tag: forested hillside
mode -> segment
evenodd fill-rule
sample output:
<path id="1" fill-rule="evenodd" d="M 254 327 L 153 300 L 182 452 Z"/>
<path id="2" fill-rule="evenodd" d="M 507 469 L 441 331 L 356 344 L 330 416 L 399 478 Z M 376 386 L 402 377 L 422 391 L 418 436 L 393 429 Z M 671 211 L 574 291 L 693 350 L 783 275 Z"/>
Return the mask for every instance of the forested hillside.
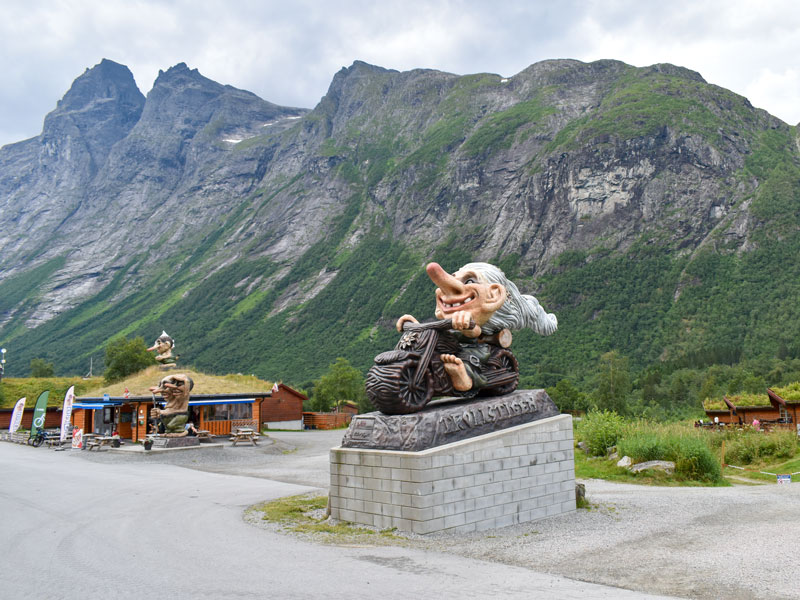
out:
<path id="1" fill-rule="evenodd" d="M 41 136 L 0 149 L 0 250 L 7 259 L 0 269 L 0 339 L 9 350 L 9 372 L 22 376 L 34 356 L 53 361 L 59 374 L 75 374 L 101 364 L 104 347 L 112 337 L 141 335 L 149 342 L 165 329 L 176 339 L 181 361 L 211 372 L 244 372 L 305 387 L 341 355 L 365 372 L 373 356 L 395 344 L 394 320 L 400 315 L 433 316 L 433 286 L 423 269 L 433 259 L 452 271 L 471 259 L 494 262 L 559 318 L 559 331 L 547 339 L 519 332 L 514 343 L 526 386 L 549 386 L 564 408 L 596 403 L 629 412 L 661 414 L 699 409 L 702 397 L 800 379 L 800 266 L 800 155 L 797 129 L 751 106 L 745 98 L 706 83 L 697 73 L 667 64 L 638 69 L 615 61 L 581 62 L 564 60 L 538 63 L 509 79 L 490 74 L 460 76 L 425 69 L 400 73 L 358 62 L 336 74 L 326 97 L 312 110 L 278 107 L 241 90 L 214 83 L 182 64 L 162 73 L 142 104 L 124 67 L 105 61 L 79 78 L 48 120 Z"/>

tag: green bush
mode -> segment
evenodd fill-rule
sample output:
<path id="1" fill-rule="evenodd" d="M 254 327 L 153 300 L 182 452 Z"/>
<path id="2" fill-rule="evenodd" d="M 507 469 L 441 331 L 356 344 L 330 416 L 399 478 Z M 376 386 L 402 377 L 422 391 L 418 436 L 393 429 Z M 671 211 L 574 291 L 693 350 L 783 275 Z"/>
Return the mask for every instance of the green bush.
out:
<path id="1" fill-rule="evenodd" d="M 673 440 L 671 444 L 671 451 L 668 460 L 675 462 L 677 475 L 690 479 L 703 481 L 704 480 L 716 483 L 722 481 L 721 466 L 717 458 L 709 447 L 703 440 L 693 436 L 684 436 Z"/>
<path id="2" fill-rule="evenodd" d="M 591 411 L 578 423 L 577 430 L 578 439 L 587 442 L 591 456 L 604 456 L 609 448 L 617 444 L 626 428 L 625 419 L 613 411 L 603 411 Z"/>
<path id="3" fill-rule="evenodd" d="M 656 424 L 645 421 L 641 421 L 635 424 L 631 424 L 626 434 L 617 442 L 618 454 L 622 456 L 629 456 L 635 463 L 656 460 L 671 461 L 675 463 L 675 472 L 677 476 L 686 479 L 719 483 L 722 479 L 721 467 L 717 458 L 706 439 L 694 433 L 686 433 L 685 426 Z"/>
<path id="4" fill-rule="evenodd" d="M 40 378 L 49 378 L 54 377 L 54 367 L 53 363 L 41 358 L 33 358 L 30 362 L 31 377 Z"/>
<path id="5" fill-rule="evenodd" d="M 669 450 L 664 439 L 654 433 L 642 432 L 637 432 L 628 437 L 618 440 L 617 447 L 619 456 L 628 456 L 635 462 L 644 462 L 654 460 L 665 460 Z"/>
<path id="6" fill-rule="evenodd" d="M 778 431 L 767 434 L 759 432 L 745 430 L 730 433 L 726 438 L 725 463 L 740 466 L 753 463 L 763 459 L 773 458 L 784 459 L 790 458 L 796 454 L 798 448 L 797 437 L 793 431 Z"/>

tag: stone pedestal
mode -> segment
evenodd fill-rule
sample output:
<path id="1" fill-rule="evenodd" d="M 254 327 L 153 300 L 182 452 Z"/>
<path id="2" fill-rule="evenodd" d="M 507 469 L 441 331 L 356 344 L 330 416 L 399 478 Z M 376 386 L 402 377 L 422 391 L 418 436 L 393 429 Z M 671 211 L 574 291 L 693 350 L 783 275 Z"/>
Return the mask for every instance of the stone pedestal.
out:
<path id="1" fill-rule="evenodd" d="M 195 446 L 199 446 L 200 442 L 198 437 L 192 436 L 174 437 L 176 438 L 161 436 L 153 436 L 153 448 L 181 448 Z"/>
<path id="2" fill-rule="evenodd" d="M 406 415 L 387 415 L 377 412 L 354 416 L 342 442 L 343 447 L 393 450 L 418 451 L 500 430 L 560 414 L 559 410 L 543 389 L 519 390 L 502 396 L 478 398 L 466 401 L 462 398 L 445 398 L 432 403 L 419 412 Z"/>
<path id="3" fill-rule="evenodd" d="M 576 510 L 572 420 L 571 415 L 557 415 L 416 452 L 362 448 L 333 448 L 330 453 L 331 469 L 330 504 L 332 518 L 351 522 L 424 534 L 441 531 L 467 532 L 497 528 L 536 520 Z"/>

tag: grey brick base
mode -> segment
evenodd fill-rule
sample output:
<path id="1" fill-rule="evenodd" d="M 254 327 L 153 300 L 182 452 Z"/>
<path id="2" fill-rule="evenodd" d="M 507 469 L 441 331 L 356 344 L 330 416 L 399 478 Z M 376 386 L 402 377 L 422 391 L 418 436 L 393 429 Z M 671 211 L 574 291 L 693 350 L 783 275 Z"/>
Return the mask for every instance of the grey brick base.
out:
<path id="1" fill-rule="evenodd" d="M 460 532 L 484 530 L 537 520 L 576 510 L 572 420 L 571 415 L 560 415 L 419 452 L 411 452 L 334 447 L 330 453 L 331 472 L 330 501 L 332 517 L 339 520 L 423 534 L 446 530 Z"/>

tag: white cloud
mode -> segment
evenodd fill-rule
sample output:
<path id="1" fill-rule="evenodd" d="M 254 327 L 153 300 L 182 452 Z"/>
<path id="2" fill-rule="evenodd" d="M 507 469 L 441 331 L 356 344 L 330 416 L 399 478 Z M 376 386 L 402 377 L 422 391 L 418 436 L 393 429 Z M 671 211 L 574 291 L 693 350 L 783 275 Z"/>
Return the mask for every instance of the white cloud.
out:
<path id="1" fill-rule="evenodd" d="M 413 0 L 395 1 L 241 0 L 226 2 L 211 0 L 4 0 L 0 5 L 0 144 L 39 134 L 43 119 L 79 74 L 105 57 L 128 66 L 145 94 L 160 71 L 183 61 L 211 79 L 255 92 L 274 103 L 312 108 L 326 91 L 335 72 L 357 59 L 392 69 L 432 68 L 462 74 L 488 71 L 510 77 L 537 61 L 553 58 L 615 59 L 639 66 L 668 61 L 700 72 L 708 81 L 749 97 L 752 102 L 790 123 L 800 122 L 800 91 L 797 80 L 797 58 L 800 54 L 800 4 L 792 0 L 773 0 L 759 4 L 746 0 L 676 0 L 660 3 L 637 0 L 499 0 Z"/>
<path id="2" fill-rule="evenodd" d="M 761 107 L 770 107 L 770 112 L 794 125 L 800 124 L 800 105 L 797 104 L 800 97 L 800 71 L 795 68 L 786 68 L 780 72 L 776 72 L 768 68 L 760 71 L 757 77 L 749 83 L 744 91 L 744 95 L 749 99 L 754 106 Z"/>

